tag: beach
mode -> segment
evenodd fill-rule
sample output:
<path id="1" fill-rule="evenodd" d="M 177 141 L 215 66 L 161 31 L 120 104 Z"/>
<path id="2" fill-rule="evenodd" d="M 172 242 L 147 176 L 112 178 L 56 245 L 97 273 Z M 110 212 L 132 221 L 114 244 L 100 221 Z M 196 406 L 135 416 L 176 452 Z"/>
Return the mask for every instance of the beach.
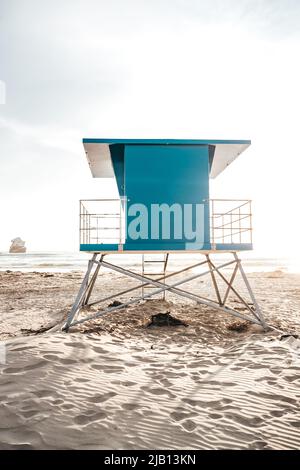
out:
<path id="1" fill-rule="evenodd" d="M 124 466 L 188 464 L 213 465 L 214 455 L 231 464 L 237 453 L 222 450 L 300 451 L 300 249 L 299 184 L 300 160 L 294 140 L 299 132 L 300 91 L 300 1 L 243 0 L 137 1 L 74 0 L 70 1 L 0 0 L 0 204 L 0 450 L 98 450 L 94 466 L 115 464 Z M 40 452 L 5 452 L 9 466 L 20 458 L 22 464 L 32 453 L 41 465 L 57 453 L 40 458 Z M 244 465 L 265 456 L 269 465 L 272 452 L 238 454 Z M 65 452 L 68 463 L 88 462 L 88 453 Z M 287 467 L 289 452 L 275 453 L 276 461 Z"/>
<path id="2" fill-rule="evenodd" d="M 68 333 L 61 332 L 61 328 L 82 280 L 82 272 L 41 272 L 1 271 L 0 276 L 0 334 L 2 353 L 0 368 L 0 449 L 277 449 L 298 449 L 300 444 L 300 362 L 299 341 L 291 336 L 285 338 L 276 330 L 264 332 L 260 326 L 247 324 L 243 328 L 234 328 L 237 319 L 169 293 L 165 300 L 157 299 L 145 301 L 106 315 L 101 318 L 74 328 Z M 248 276 L 268 323 L 284 332 L 300 334 L 300 275 L 275 270 L 268 272 L 252 272 Z M 124 287 L 124 278 L 104 270 L 95 290 L 95 296 L 100 298 Z M 152 315 L 168 311 L 189 326 L 148 328 Z M 211 286 L 209 279 L 196 282 L 196 291 L 211 295 Z M 137 282 L 126 280 L 126 289 Z M 241 279 L 237 279 L 237 286 L 242 290 Z M 100 309 L 101 305 L 93 307 L 92 312 Z M 130 293 L 120 299 L 130 299 Z"/>

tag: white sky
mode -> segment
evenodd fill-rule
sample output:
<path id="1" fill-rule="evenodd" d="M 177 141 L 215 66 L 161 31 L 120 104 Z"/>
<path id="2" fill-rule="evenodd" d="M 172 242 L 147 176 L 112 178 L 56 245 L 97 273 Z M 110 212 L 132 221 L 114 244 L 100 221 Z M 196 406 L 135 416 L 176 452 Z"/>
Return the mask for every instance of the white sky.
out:
<path id="1" fill-rule="evenodd" d="M 298 145 L 300 97 L 300 2 L 296 0 L 171 0 L 63 0 L 25 0 L 0 0 L 0 77 L 6 88 L 6 102 L 0 106 L 0 251 L 8 250 L 11 238 L 20 236 L 27 241 L 28 250 L 61 250 L 76 251 L 78 247 L 78 202 L 79 198 L 117 196 L 113 182 L 92 179 L 81 143 L 82 137 L 252 139 L 252 146 L 211 184 L 211 197 L 253 198 L 255 254 L 271 256 L 299 256 L 297 244 L 299 237 L 299 149 Z"/>

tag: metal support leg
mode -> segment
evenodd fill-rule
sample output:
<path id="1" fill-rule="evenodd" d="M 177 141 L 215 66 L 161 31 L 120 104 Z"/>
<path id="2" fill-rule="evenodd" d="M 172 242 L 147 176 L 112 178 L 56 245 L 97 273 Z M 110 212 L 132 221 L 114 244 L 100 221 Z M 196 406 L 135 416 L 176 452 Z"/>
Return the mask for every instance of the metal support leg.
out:
<path id="1" fill-rule="evenodd" d="M 76 298 L 72 308 L 67 318 L 66 324 L 63 329 L 66 331 L 68 331 L 74 318 L 76 314 L 79 310 L 84 300 L 84 298 L 88 285 L 89 277 L 95 262 L 97 258 L 97 254 L 94 254 L 91 260 L 89 260 L 87 270 Z"/>
<path id="2" fill-rule="evenodd" d="M 96 278 L 97 280 L 98 274 L 104 257 L 103 253 L 100 258 L 99 263 L 96 268 L 93 275 L 88 287 L 86 295 L 83 301 L 82 305 L 85 306 L 87 305 L 90 297 L 92 293 L 95 284 Z"/>
<path id="3" fill-rule="evenodd" d="M 169 253 L 168 253 L 165 255 L 163 269 L 164 282 L 165 284 L 165 279 L 167 267 L 169 255 Z M 163 291 L 163 298 L 165 301 L 166 297 L 166 291 L 167 290 Z"/>
<path id="4" fill-rule="evenodd" d="M 233 291 L 236 296 L 244 305 L 250 312 L 253 315 L 259 320 L 259 323 L 261 321 L 260 317 L 258 315 L 242 297 L 233 286 L 232 283 L 233 281 L 228 282 L 228 281 L 225 277 L 215 265 L 211 262 L 212 267 L 215 269 L 218 274 L 223 280 L 227 285 L 229 289 Z M 236 266 L 237 269 L 238 267 L 238 265 L 235 260 Z"/>
<path id="5" fill-rule="evenodd" d="M 249 282 L 247 277 L 245 273 L 240 260 L 237 255 L 237 253 L 234 253 L 234 257 L 237 263 L 238 267 L 248 291 L 252 301 L 255 307 L 256 316 L 259 318 L 264 329 L 266 330 L 267 328 L 263 314 L 257 302 Z"/>
<path id="6" fill-rule="evenodd" d="M 212 263 L 211 263 L 209 255 L 207 253 L 206 257 L 208 265 L 210 269 L 210 272 L 212 280 L 214 286 L 218 301 L 219 305 L 222 306 L 222 302 L 221 297 L 218 286 L 216 280 L 214 271 L 212 268 Z"/>
<path id="7" fill-rule="evenodd" d="M 238 269 L 238 265 L 236 264 L 234 268 L 233 272 L 226 290 L 222 303 L 223 307 L 225 305 L 230 291 L 237 273 Z"/>

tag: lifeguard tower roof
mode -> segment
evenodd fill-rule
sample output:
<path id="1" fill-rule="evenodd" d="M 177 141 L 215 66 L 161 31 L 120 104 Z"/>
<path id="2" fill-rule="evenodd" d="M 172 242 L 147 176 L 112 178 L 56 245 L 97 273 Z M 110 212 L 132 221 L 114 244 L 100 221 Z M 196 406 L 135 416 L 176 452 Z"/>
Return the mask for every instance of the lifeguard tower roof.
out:
<path id="1" fill-rule="evenodd" d="M 124 148 L 128 145 L 167 146 L 209 146 L 210 173 L 209 174 L 210 178 L 215 178 L 246 149 L 250 146 L 251 140 L 224 140 L 190 139 L 122 139 L 88 138 L 84 138 L 83 143 L 87 158 L 93 177 L 98 178 L 115 178 L 115 173 L 112 158 L 112 149 L 120 149 L 116 152 L 120 155 L 124 153 Z"/>

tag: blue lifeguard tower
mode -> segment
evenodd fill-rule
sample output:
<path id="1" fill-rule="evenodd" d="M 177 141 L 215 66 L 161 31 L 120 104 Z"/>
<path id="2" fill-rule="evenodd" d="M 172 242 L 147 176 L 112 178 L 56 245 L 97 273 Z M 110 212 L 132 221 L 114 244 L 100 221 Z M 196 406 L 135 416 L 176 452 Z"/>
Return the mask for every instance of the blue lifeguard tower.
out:
<path id="1" fill-rule="evenodd" d="M 266 327 L 264 319 L 237 254 L 240 250 L 252 250 L 252 223 L 251 200 L 210 199 L 209 178 L 215 178 L 252 143 L 248 140 L 103 139 L 99 138 L 84 138 L 83 144 L 92 175 L 96 178 L 113 178 L 120 197 L 113 199 L 80 200 L 80 251 L 92 253 L 84 279 L 65 326 L 65 331 L 73 326 L 160 294 L 165 295 L 167 291 Z M 136 279 L 141 283 L 137 286 L 93 302 L 90 299 L 101 266 Z M 206 274 L 210 274 L 216 298 L 208 299 L 177 286 Z M 108 254 L 140 253 L 142 257 L 142 270 L 138 273 L 107 261 Z M 202 261 L 176 272 L 167 273 L 169 256 L 176 253 L 181 255 L 192 253 Z M 100 303 L 104 303 L 139 289 L 142 295 L 114 306 L 108 306 L 85 317 L 80 316 L 85 309 Z M 250 296 L 251 302 L 245 300 L 233 286 L 237 271 L 241 274 Z M 217 253 L 227 253 L 233 255 L 233 259 L 218 266 L 212 261 L 211 256 Z M 230 293 L 235 295 L 249 314 L 244 314 L 227 304 Z M 172 284 L 167 284 L 166 279 L 194 268 L 194 275 Z M 147 272 L 147 264 L 160 263 L 160 272 L 153 273 Z M 232 275 L 228 280 L 221 269 L 233 265 Z M 217 280 L 221 281 L 226 288 L 223 294 L 220 289 Z M 195 268 L 205 265 L 208 270 L 195 272 Z M 151 292 L 146 293 L 145 288 L 151 288 Z"/>

